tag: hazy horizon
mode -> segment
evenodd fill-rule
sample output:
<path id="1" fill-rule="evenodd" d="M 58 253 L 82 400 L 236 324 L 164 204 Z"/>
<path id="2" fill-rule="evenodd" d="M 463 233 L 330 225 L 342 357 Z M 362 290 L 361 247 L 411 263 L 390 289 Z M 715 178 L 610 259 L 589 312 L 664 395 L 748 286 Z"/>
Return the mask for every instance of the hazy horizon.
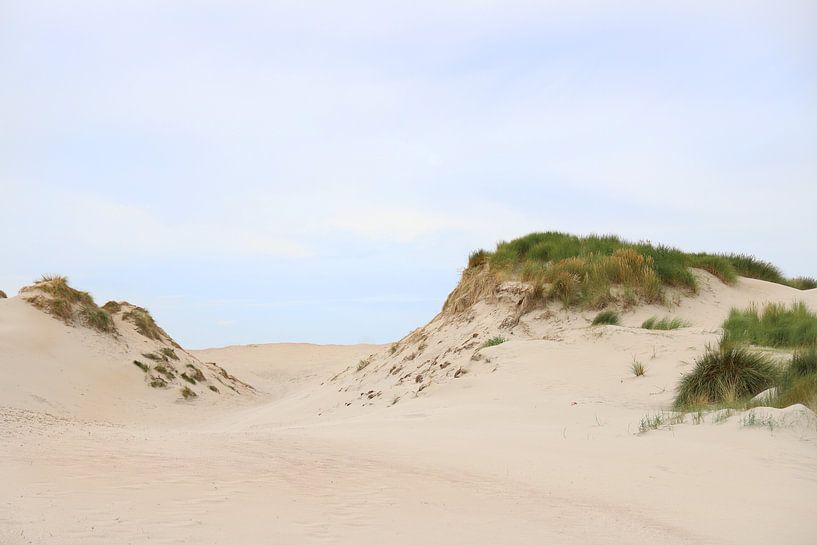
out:
<path id="1" fill-rule="evenodd" d="M 187 348 L 282 341 L 334 343 L 389 342 L 429 320 L 440 308 L 471 251 L 536 230 L 615 234 L 631 240 L 647 239 L 693 251 L 749 253 L 778 265 L 787 276 L 817 275 L 812 224 L 817 192 L 817 6 L 806 2 L 712 2 L 705 5 L 585 2 L 437 2 L 425 4 L 255 2 L 48 2 L 40 4 L 3 2 L 0 27 L 0 194 L 3 198 L 0 287 L 10 295 L 46 272 L 64 274 L 99 301 L 126 300 L 149 308 L 164 328 Z"/>

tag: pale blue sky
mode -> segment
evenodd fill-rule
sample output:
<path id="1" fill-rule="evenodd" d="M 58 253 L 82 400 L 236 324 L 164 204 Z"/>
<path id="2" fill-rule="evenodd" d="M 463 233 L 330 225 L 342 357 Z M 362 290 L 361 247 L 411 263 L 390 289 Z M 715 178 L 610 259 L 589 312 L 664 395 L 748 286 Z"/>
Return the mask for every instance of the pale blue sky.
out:
<path id="1" fill-rule="evenodd" d="M 817 206 L 817 10 L 815 2 L 572 2 L 460 1 L 408 2 L 116 1 L 31 2 L 0 0 L 0 260 L 0 288 L 11 293 L 45 272 L 63 273 L 102 302 L 115 297 L 146 306 L 187 347 L 274 341 L 351 342 L 394 340 L 433 316 L 454 284 L 470 250 L 535 230 L 611 233 L 672 244 L 690 250 L 747 252 L 777 263 L 788 275 L 817 275 L 814 217 Z"/>

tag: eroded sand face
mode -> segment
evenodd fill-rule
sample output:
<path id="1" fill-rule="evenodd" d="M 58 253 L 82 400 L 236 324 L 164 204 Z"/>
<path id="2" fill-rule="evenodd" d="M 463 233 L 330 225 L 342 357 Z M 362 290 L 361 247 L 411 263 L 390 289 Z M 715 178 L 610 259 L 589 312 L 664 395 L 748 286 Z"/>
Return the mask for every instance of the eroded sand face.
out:
<path id="1" fill-rule="evenodd" d="M 98 334 L 66 327 L 13 299 L 0 301 L 0 429 L 0 544 L 170 543 L 373 543 L 509 544 L 518 543 L 813 543 L 817 528 L 817 427 L 807 420 L 789 427 L 747 426 L 744 414 L 637 434 L 642 417 L 669 407 L 676 382 L 716 333 L 731 305 L 799 299 L 817 309 L 817 294 L 747 279 L 731 288 L 705 278 L 701 295 L 674 308 L 642 308 L 623 316 L 623 326 L 588 327 L 590 316 L 557 312 L 543 320 L 534 312 L 511 331 L 498 329 L 504 311 L 488 304 L 475 309 L 475 316 L 406 342 L 402 356 L 378 346 L 257 345 L 191 352 L 200 360 L 217 362 L 259 391 L 253 396 L 213 396 L 190 403 L 152 391 L 123 370 L 104 367 L 116 360 Z M 454 364 L 468 370 L 456 378 L 445 368 L 417 382 L 415 376 L 450 344 L 458 346 L 475 332 L 479 339 L 499 333 L 511 340 L 499 346 L 457 354 Z M 668 332 L 642 330 L 636 326 L 649 315 L 677 315 L 692 323 L 690 328 Z M 635 377 L 629 372 L 633 357 L 647 365 L 646 377 Z M 413 374 L 408 381 L 389 371 L 398 363 Z M 358 371 L 359 362 L 372 354 L 372 363 Z M 68 353 L 72 366 L 61 365 Z"/>

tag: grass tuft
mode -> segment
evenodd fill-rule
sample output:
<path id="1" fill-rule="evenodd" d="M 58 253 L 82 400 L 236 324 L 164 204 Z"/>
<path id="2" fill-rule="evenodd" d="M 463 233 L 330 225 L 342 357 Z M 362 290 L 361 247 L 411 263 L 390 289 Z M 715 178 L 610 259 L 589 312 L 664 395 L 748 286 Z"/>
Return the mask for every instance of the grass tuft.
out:
<path id="1" fill-rule="evenodd" d="M 150 367 L 146 364 L 137 360 L 133 360 L 133 364 L 138 367 L 144 372 L 148 372 Z"/>
<path id="2" fill-rule="evenodd" d="M 507 342 L 507 339 L 501 336 L 497 336 L 490 338 L 484 342 L 481 346 L 481 348 L 485 348 L 499 345 Z"/>
<path id="3" fill-rule="evenodd" d="M 638 377 L 646 375 L 646 367 L 643 363 L 638 361 L 634 359 L 631 365 L 631 370 L 634 376 Z"/>
<path id="4" fill-rule="evenodd" d="M 5 299 L 7 298 L 7 294 L 2 290 L 0 290 L 0 299 Z"/>
<path id="5" fill-rule="evenodd" d="M 182 397 L 186 400 L 191 399 L 197 397 L 197 394 L 192 389 L 187 386 L 184 386 L 181 391 L 181 393 Z"/>
<path id="6" fill-rule="evenodd" d="M 620 325 L 620 317 L 618 313 L 612 310 L 601 311 L 593 320 L 592 323 L 593 326 L 600 325 Z"/>
<path id="7" fill-rule="evenodd" d="M 657 317 L 652 317 L 642 322 L 642 328 L 652 330 L 673 330 L 685 327 L 689 327 L 689 323 L 679 318 L 673 318 L 665 317 L 660 319 Z"/>
<path id="8" fill-rule="evenodd" d="M 718 347 L 707 347 L 705 353 L 696 360 L 694 370 L 683 377 L 677 389 L 674 405 L 677 408 L 697 407 L 714 403 L 729 403 L 749 398 L 774 385 L 780 376 L 779 369 L 767 355 L 752 351 L 748 347 L 722 340 Z"/>
<path id="9" fill-rule="evenodd" d="M 360 360 L 357 366 L 357 371 L 360 371 L 364 369 L 372 362 L 371 356 Z"/>

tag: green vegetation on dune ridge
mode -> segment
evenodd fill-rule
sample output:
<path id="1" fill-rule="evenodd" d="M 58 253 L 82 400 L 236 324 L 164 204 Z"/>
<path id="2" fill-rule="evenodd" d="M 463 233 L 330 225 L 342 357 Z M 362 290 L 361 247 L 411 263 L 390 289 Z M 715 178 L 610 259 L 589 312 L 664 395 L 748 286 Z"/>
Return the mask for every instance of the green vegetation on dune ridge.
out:
<path id="1" fill-rule="evenodd" d="M 739 254 L 688 253 L 671 247 L 644 242 L 632 243 L 611 235 L 578 236 L 557 232 L 541 232 L 527 235 L 508 242 L 500 242 L 494 251 L 479 250 L 469 255 L 468 270 L 481 268 L 488 264 L 491 271 L 501 276 L 521 279 L 536 286 L 546 299 L 558 299 L 567 306 L 581 305 L 593 308 L 602 308 L 615 301 L 631 304 L 639 300 L 650 302 L 662 302 L 665 287 L 674 287 L 695 292 L 698 286 L 690 268 L 699 268 L 709 272 L 728 284 L 734 283 L 738 276 L 756 278 L 806 289 L 815 280 L 806 278 L 787 280 L 775 266 L 752 256 Z"/>
<path id="2" fill-rule="evenodd" d="M 40 280 L 35 281 L 33 285 L 25 287 L 21 290 L 24 300 L 43 311 L 69 324 L 79 323 L 93 329 L 107 333 L 115 332 L 116 328 L 110 314 L 96 305 L 92 297 L 88 292 L 77 290 L 71 287 L 66 277 L 54 275 L 43 275 Z"/>

